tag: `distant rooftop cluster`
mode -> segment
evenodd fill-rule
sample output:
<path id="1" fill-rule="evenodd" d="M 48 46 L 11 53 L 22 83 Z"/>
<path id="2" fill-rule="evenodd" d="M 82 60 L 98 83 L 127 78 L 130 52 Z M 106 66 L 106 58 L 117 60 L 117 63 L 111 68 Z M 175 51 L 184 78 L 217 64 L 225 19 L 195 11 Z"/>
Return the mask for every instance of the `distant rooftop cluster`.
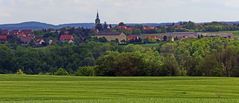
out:
<path id="1" fill-rule="evenodd" d="M 29 29 L 25 29 L 21 30 L 1 30 L 0 33 L 0 42 L 3 43 L 14 43 L 12 42 L 23 45 L 28 45 L 43 46 L 55 44 L 58 42 L 62 42 L 73 43 L 74 41 L 74 36 L 68 32 L 63 32 L 56 30 L 49 30 L 45 31 L 46 34 L 44 35 L 39 35 L 38 31 L 34 31 Z M 56 38 L 48 37 L 46 36 L 48 35 L 52 34 L 50 33 L 55 34 Z M 42 31 L 39 32 L 43 32 L 44 31 Z"/>
<path id="2" fill-rule="evenodd" d="M 115 41 L 121 43 L 132 43 L 137 42 L 137 43 L 141 42 L 146 43 L 154 42 L 167 41 L 172 41 L 188 39 L 195 39 L 205 37 L 212 37 L 233 38 L 233 34 L 229 32 L 192 32 L 188 31 L 188 32 L 182 30 L 181 32 L 180 29 L 182 28 L 186 28 L 183 26 L 187 25 L 192 26 L 187 28 L 193 28 L 195 25 L 190 20 L 188 23 L 186 22 L 172 24 L 161 26 L 153 26 L 135 25 L 131 26 L 127 25 L 122 22 L 115 26 L 109 25 L 105 22 L 103 23 L 105 24 L 101 24 L 101 20 L 100 19 L 98 11 L 97 14 L 95 21 L 95 31 L 96 35 L 95 37 L 99 39 L 102 38 L 106 40 L 104 41 Z M 168 28 L 173 27 L 180 30 L 178 31 L 173 31 L 167 32 L 165 29 L 165 32 L 162 32 L 162 28 L 166 29 L 168 26 Z M 159 30 L 162 33 L 158 33 Z"/>
<path id="3" fill-rule="evenodd" d="M 24 45 L 30 45 L 38 47 L 39 46 L 44 46 L 58 44 L 70 43 L 70 44 L 74 43 L 78 44 L 84 42 L 88 40 L 92 40 L 100 42 L 115 42 L 120 44 L 135 43 L 154 43 L 172 41 L 182 40 L 189 39 L 198 39 L 206 37 L 209 38 L 216 37 L 233 39 L 234 37 L 233 32 L 223 32 L 228 31 L 239 30 L 239 25 L 235 24 L 221 23 L 217 22 L 197 24 L 190 21 L 186 22 L 174 23 L 157 26 L 142 25 L 138 24 L 133 25 L 125 24 L 123 21 L 116 25 L 108 24 L 105 21 L 102 25 L 99 14 L 97 11 L 95 22 L 95 27 L 91 29 L 90 28 L 72 27 L 55 28 L 41 29 L 37 30 L 29 29 L 18 29 L 14 30 L 0 29 L 0 43 L 14 43 Z"/>

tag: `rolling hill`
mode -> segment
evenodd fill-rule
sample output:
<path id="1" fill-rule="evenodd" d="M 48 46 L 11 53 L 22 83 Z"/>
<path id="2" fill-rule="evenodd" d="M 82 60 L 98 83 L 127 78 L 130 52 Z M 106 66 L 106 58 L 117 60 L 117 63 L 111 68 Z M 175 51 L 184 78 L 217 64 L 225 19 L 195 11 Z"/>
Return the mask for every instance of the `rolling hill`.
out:
<path id="1" fill-rule="evenodd" d="M 33 21 L 29 21 L 31 22 L 26 22 L 11 24 L 0 24 L 0 29 L 6 29 L 10 30 L 19 29 L 31 29 L 35 30 L 44 29 L 48 29 L 50 28 L 57 29 L 65 27 L 78 27 L 89 28 L 89 29 L 94 27 L 95 24 L 93 23 L 76 23 L 62 24 L 56 25 L 50 24 L 39 22 Z M 162 26 L 171 25 L 174 23 L 127 23 L 127 25 L 132 26 L 136 25 L 153 26 Z M 230 25 L 234 24 L 238 25 L 239 23 L 239 22 L 224 22 L 222 21 L 221 23 L 229 24 Z M 112 24 L 114 26 L 118 24 Z"/>
<path id="2" fill-rule="evenodd" d="M 27 22 L 12 24 L 1 24 L 0 27 L 2 29 L 6 29 L 10 30 L 17 29 L 32 29 L 36 30 L 41 29 L 47 29 L 51 28 L 56 29 L 66 27 L 78 27 L 89 28 L 93 28 L 94 26 L 94 24 L 92 23 L 80 23 L 64 24 L 56 25 L 44 23 L 32 21 L 33 22 Z"/>

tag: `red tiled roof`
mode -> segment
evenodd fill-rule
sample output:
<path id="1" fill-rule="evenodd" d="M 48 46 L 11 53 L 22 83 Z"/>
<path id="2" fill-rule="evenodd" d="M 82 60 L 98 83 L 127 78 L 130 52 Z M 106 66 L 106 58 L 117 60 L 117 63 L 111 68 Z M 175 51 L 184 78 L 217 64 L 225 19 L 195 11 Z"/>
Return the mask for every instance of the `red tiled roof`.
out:
<path id="1" fill-rule="evenodd" d="M 119 32 L 100 32 L 95 35 L 102 36 L 114 36 L 122 34 Z"/>
<path id="2" fill-rule="evenodd" d="M 60 36 L 60 40 L 63 41 L 67 41 L 74 40 L 74 39 L 73 35 L 69 34 L 63 34 Z"/>
<path id="3" fill-rule="evenodd" d="M 30 30 L 26 29 L 24 30 L 19 31 L 26 34 L 31 34 L 33 31 L 29 29 Z"/>
<path id="4" fill-rule="evenodd" d="M 10 33 L 10 35 L 17 35 L 19 32 L 19 30 L 12 30 Z"/>
<path id="5" fill-rule="evenodd" d="M 30 32 L 30 29 L 28 33 L 28 31 L 24 31 L 16 32 L 15 36 L 16 34 L 19 39 L 20 37 L 21 42 L 26 43 L 28 43 L 32 41 L 34 37 L 31 33 L 33 32 Z"/>
<path id="6" fill-rule="evenodd" d="M 5 30 L 1 30 L 1 33 L 4 34 L 8 34 L 9 32 L 10 31 L 3 29 Z"/>
<path id="7" fill-rule="evenodd" d="M 140 36 L 136 35 L 128 35 L 127 38 L 129 40 L 136 40 L 140 38 Z"/>
<path id="8" fill-rule="evenodd" d="M 21 42 L 27 43 L 31 42 L 32 38 L 33 37 L 28 36 L 26 37 L 20 37 Z"/>
<path id="9" fill-rule="evenodd" d="M 127 29 L 129 27 L 125 26 L 118 26 L 115 28 L 120 29 Z"/>
<path id="10" fill-rule="evenodd" d="M 8 38 L 7 35 L 1 34 L 0 37 L 0 41 L 7 41 Z"/>
<path id="11" fill-rule="evenodd" d="M 136 28 L 127 26 L 117 26 L 116 29 L 128 30 L 129 31 L 136 30 Z"/>
<path id="12" fill-rule="evenodd" d="M 144 30 L 155 30 L 155 27 L 148 26 L 144 26 L 143 29 Z"/>
<path id="13" fill-rule="evenodd" d="M 143 38 L 148 39 L 160 39 L 160 36 L 150 35 L 152 36 L 146 36 Z"/>

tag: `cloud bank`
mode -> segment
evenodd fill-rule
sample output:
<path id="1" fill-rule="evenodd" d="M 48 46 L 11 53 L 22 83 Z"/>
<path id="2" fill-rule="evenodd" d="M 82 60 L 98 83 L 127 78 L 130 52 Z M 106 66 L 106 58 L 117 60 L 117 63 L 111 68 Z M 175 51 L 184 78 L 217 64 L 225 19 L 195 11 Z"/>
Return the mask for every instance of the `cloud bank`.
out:
<path id="1" fill-rule="evenodd" d="M 38 21 L 56 24 L 66 23 L 85 22 L 93 22 L 96 15 L 96 11 L 99 10 L 102 21 L 107 21 L 110 23 L 117 23 L 121 21 L 131 23 L 140 22 L 138 23 L 163 22 L 168 22 L 187 21 L 189 20 L 197 22 L 216 21 L 239 21 L 239 15 L 237 15 L 239 10 L 239 0 L 0 0 L 0 24 L 7 23 L 11 23 L 27 21 Z"/>

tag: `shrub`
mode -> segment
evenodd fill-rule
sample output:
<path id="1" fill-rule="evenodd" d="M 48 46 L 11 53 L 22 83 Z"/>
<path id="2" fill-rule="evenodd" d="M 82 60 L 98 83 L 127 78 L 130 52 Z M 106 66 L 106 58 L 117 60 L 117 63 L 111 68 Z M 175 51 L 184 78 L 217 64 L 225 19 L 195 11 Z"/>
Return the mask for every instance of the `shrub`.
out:
<path id="1" fill-rule="evenodd" d="M 69 73 L 63 68 L 59 68 L 55 73 L 54 71 L 54 75 L 69 75 Z"/>
<path id="2" fill-rule="evenodd" d="M 93 66 L 86 66 L 84 67 L 79 67 L 79 69 L 77 71 L 76 75 L 79 76 L 95 76 L 95 67 Z"/>
<path id="3" fill-rule="evenodd" d="M 18 69 L 16 73 L 16 74 L 20 75 L 24 75 L 25 73 L 20 69 Z"/>

